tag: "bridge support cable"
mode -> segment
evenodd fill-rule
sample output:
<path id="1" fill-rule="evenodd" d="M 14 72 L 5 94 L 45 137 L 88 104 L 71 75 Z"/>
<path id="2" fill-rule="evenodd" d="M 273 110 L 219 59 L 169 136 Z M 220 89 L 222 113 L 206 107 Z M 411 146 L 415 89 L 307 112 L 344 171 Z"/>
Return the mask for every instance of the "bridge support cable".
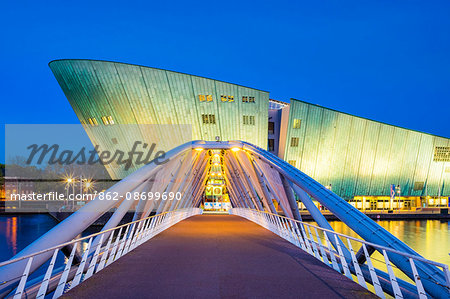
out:
<path id="1" fill-rule="evenodd" d="M 295 199 L 294 193 L 288 181 L 282 174 L 279 174 L 285 193 L 289 202 L 289 205 L 291 209 L 293 216 L 294 220 L 302 221 L 302 220 L 297 203 Z"/>
<path id="2" fill-rule="evenodd" d="M 199 163 L 195 169 L 192 174 L 192 178 L 188 181 L 184 188 L 182 192 L 182 197 L 180 201 L 177 206 L 177 208 L 184 208 L 188 206 L 189 206 L 189 202 L 193 207 L 193 202 L 192 198 L 194 190 L 197 185 L 201 180 L 202 182 L 203 177 L 206 176 L 206 171 L 208 159 L 207 160 L 205 156 L 202 156 L 201 159 Z"/>
<path id="3" fill-rule="evenodd" d="M 271 195 L 267 185 L 266 185 L 263 172 L 261 170 L 257 164 L 256 164 L 252 158 L 248 157 L 250 161 L 257 176 L 258 182 L 266 200 L 266 204 L 268 205 L 269 209 L 272 213 L 277 213 L 276 209 L 273 203 Z"/>
<path id="4" fill-rule="evenodd" d="M 228 172 L 231 177 L 233 182 L 238 186 L 246 201 L 247 205 L 251 208 L 255 209 L 260 210 L 258 203 L 254 196 L 252 196 L 251 192 L 252 188 L 248 185 L 245 177 L 239 167 L 235 162 L 232 155 L 228 155 L 229 158 L 225 160 L 225 165 Z"/>
<path id="5" fill-rule="evenodd" d="M 264 180 L 270 191 L 276 198 L 278 203 L 283 211 L 284 215 L 290 218 L 293 218 L 293 215 L 283 187 L 278 172 L 274 170 L 271 166 L 259 159 L 253 159 L 254 162 L 258 164 L 264 175 Z"/>
<path id="6" fill-rule="evenodd" d="M 229 160 L 225 162 L 226 169 L 228 172 L 229 177 L 230 175 L 230 181 L 232 185 L 234 190 L 239 194 L 240 198 L 242 198 L 242 201 L 246 207 L 254 209 L 257 209 L 256 202 L 253 201 L 249 195 L 248 190 L 249 189 L 244 186 L 243 185 L 243 180 L 242 180 L 238 171 L 235 167 L 233 167 L 231 160 Z"/>
<path id="7" fill-rule="evenodd" d="M 226 158 L 225 162 L 229 162 L 234 170 L 239 173 L 239 176 L 245 186 L 245 188 L 255 207 L 255 209 L 260 210 L 264 210 L 263 205 L 259 199 L 259 198 L 250 180 L 248 175 L 246 175 L 245 171 L 244 171 L 242 166 L 238 159 L 232 154 L 226 154 Z"/>
<path id="8" fill-rule="evenodd" d="M 189 174 L 191 173 L 193 165 L 195 165 L 199 158 L 203 153 L 194 153 L 194 157 L 189 159 L 187 157 L 184 166 L 181 171 L 177 173 L 177 178 L 176 176 L 175 181 L 171 187 L 168 191 L 176 193 L 180 192 L 181 189 L 189 179 Z M 169 211 L 176 210 L 176 208 L 178 204 L 178 200 L 173 199 L 170 204 L 170 206 Z M 187 155 L 191 155 L 191 153 L 187 153 Z"/>
<path id="9" fill-rule="evenodd" d="M 246 173 L 249 180 L 256 192 L 262 204 L 264 210 L 271 211 L 273 210 L 268 202 L 272 203 L 270 197 L 267 197 L 264 187 L 261 184 L 257 173 L 253 165 L 249 155 L 242 153 L 239 151 L 235 153 L 231 153 L 228 155 L 234 155 L 235 158 L 240 162 L 244 172 Z"/>

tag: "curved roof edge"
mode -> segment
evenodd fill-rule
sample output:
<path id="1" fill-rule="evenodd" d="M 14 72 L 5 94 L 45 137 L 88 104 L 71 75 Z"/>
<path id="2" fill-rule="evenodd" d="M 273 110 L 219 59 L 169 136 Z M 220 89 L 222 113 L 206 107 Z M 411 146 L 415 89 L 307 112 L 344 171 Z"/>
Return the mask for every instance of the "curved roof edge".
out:
<path id="1" fill-rule="evenodd" d="M 367 120 L 386 125 L 402 129 L 432 136 L 446 139 L 450 139 L 450 137 L 446 137 L 421 131 L 412 129 L 410 129 L 396 125 L 391 124 L 364 117 L 359 116 L 349 113 L 326 107 L 316 104 L 311 103 L 293 98 L 290 98 L 290 102 L 295 101 L 303 103 L 321 108 L 340 113 L 354 117 L 362 119 Z"/>
<path id="2" fill-rule="evenodd" d="M 179 74 L 191 76 L 215 81 L 234 85 L 259 91 L 269 93 L 271 92 L 239 84 L 237 84 L 221 80 L 214 79 L 212 78 L 185 73 L 171 70 L 154 67 L 152 67 L 136 64 L 122 62 L 109 60 L 91 59 L 56 59 L 49 62 L 48 65 L 51 69 L 51 64 L 55 62 L 76 61 L 84 61 L 99 62 L 110 63 L 121 64 L 130 66 L 134 66 L 152 69 L 166 71 Z"/>

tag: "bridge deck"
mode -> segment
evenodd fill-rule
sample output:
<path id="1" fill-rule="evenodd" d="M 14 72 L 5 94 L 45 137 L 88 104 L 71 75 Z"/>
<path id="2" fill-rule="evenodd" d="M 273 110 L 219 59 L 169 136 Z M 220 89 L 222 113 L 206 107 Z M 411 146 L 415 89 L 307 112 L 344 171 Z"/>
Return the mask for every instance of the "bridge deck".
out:
<path id="1" fill-rule="evenodd" d="M 238 297 L 243 298 L 256 297 L 310 297 L 323 298 L 340 297 L 348 298 L 374 296 L 361 287 L 288 242 L 269 231 L 251 222 L 237 216 L 219 215 L 203 215 L 190 218 L 181 222 L 138 247 L 100 272 L 67 293 L 64 297 L 83 298 L 93 298 L 97 297 L 112 298 L 162 297 L 209 298 Z"/>

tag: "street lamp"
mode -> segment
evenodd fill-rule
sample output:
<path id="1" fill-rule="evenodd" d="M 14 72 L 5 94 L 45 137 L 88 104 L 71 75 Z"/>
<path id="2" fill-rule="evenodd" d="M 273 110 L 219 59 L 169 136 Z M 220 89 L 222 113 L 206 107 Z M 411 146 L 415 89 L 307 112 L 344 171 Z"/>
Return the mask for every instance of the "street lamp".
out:
<path id="1" fill-rule="evenodd" d="M 401 189 L 400 185 L 397 185 L 396 188 L 395 188 L 398 195 L 397 204 L 397 209 L 400 210 L 400 199 Z"/>

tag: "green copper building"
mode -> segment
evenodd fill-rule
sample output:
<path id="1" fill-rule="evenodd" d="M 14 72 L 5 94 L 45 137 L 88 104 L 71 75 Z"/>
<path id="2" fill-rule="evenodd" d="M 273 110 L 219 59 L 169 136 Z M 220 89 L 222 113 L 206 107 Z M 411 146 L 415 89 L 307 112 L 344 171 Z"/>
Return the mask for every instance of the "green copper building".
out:
<path id="1" fill-rule="evenodd" d="M 450 196 L 450 139 L 410 130 L 351 115 L 301 101 L 292 99 L 289 104 L 269 99 L 269 92 L 211 79 L 160 69 L 114 62 L 87 60 L 58 60 L 50 63 L 50 67 L 65 94 L 92 141 L 105 147 L 122 146 L 128 148 L 133 137 L 129 132 L 117 131 L 113 136 L 102 131 L 101 127 L 122 124 L 152 124 L 189 125 L 192 131 L 188 135 L 191 140 L 243 140 L 267 149 L 290 163 L 346 199 L 362 196 L 389 196 L 393 184 L 400 195 L 405 197 Z M 164 139 L 164 132 L 158 132 L 159 140 L 166 142 L 167 149 L 183 143 L 181 138 Z M 112 173 L 112 177 L 121 178 L 125 173 Z M 141 137 L 145 138 L 145 134 L 141 132 Z"/>

